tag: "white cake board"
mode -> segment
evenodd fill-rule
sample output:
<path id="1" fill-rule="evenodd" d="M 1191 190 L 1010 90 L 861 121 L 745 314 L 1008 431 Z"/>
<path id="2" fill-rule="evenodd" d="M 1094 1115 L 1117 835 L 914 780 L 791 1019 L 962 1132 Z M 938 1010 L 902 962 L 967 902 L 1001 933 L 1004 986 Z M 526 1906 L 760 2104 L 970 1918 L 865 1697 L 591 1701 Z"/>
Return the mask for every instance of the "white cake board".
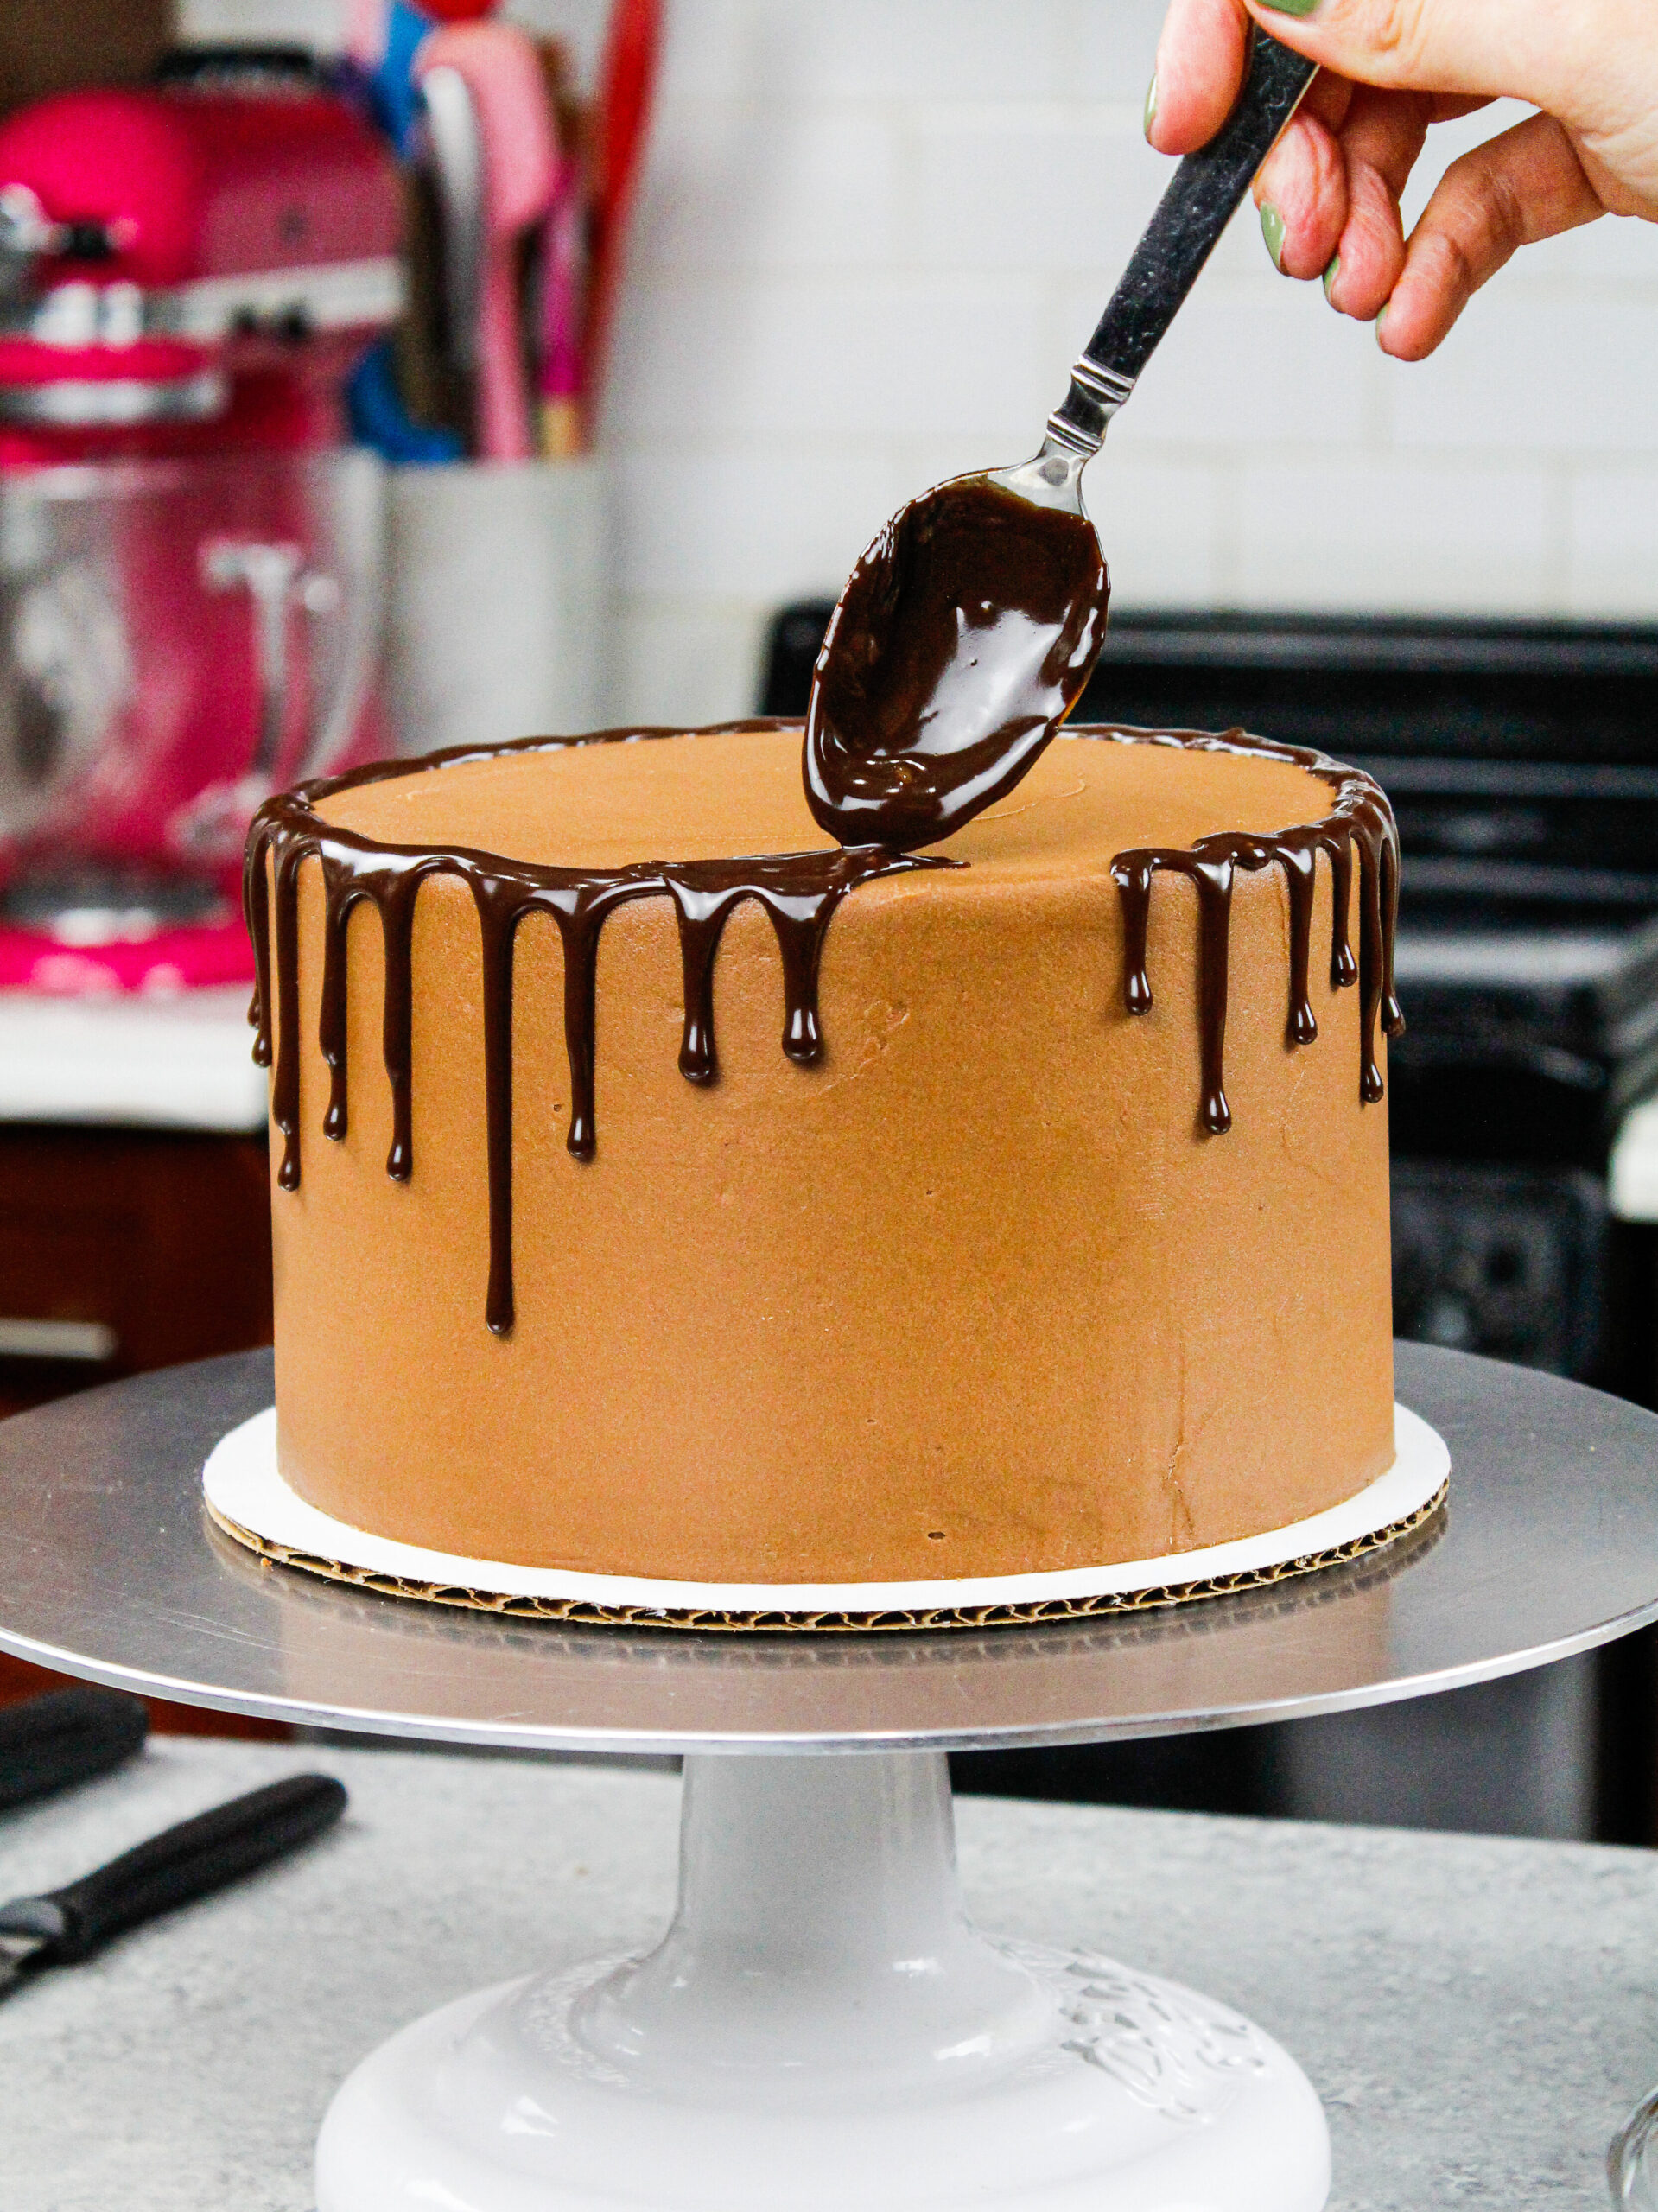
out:
<path id="1" fill-rule="evenodd" d="M 269 1408 L 233 1428 L 213 1449 L 204 1467 L 203 1489 L 209 1511 L 226 1533 L 266 1556 L 330 1577 L 431 1601 L 613 1624 L 735 1629 L 922 1629 L 1055 1618 L 1170 1604 L 1233 1592 L 1348 1560 L 1413 1529 L 1435 1510 L 1447 1485 L 1450 1454 L 1437 1433 L 1406 1408 L 1395 1406 L 1394 1464 L 1358 1494 L 1323 1512 L 1265 1534 L 1161 1557 L 1053 1573 L 905 1582 L 721 1584 L 592 1573 L 466 1558 L 393 1541 L 353 1527 L 310 1506 L 285 1482 L 277 1465 L 276 1409 Z"/>

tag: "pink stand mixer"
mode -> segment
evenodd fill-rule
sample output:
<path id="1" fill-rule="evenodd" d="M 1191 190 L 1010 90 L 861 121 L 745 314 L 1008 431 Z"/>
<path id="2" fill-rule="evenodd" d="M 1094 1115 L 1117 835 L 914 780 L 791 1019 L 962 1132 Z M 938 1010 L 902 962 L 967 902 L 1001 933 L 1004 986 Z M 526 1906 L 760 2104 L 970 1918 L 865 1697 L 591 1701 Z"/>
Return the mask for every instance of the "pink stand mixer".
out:
<path id="1" fill-rule="evenodd" d="M 388 750 L 378 677 L 384 547 L 378 463 L 344 445 L 341 388 L 358 359 L 401 310 L 401 189 L 393 162 L 370 126 L 298 56 L 205 53 L 189 57 L 151 88 L 62 94 L 0 122 L 0 985 L 60 991 L 165 988 L 237 980 L 251 972 L 236 898 L 243 836 L 251 812 L 272 789 Z"/>

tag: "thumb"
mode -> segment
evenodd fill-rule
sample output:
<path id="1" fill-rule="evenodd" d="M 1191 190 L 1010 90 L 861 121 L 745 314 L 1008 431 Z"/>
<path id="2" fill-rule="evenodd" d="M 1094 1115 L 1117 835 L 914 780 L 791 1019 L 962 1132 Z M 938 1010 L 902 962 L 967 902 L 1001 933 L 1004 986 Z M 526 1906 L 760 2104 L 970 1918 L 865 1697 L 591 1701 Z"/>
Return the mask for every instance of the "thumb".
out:
<path id="1" fill-rule="evenodd" d="M 1420 92 L 1515 97 L 1557 111 L 1573 104 L 1566 95 L 1587 61 L 1603 0 L 1572 0 L 1564 8 L 1554 0 L 1245 0 L 1251 14 L 1267 33 L 1338 74 L 1370 86 Z"/>

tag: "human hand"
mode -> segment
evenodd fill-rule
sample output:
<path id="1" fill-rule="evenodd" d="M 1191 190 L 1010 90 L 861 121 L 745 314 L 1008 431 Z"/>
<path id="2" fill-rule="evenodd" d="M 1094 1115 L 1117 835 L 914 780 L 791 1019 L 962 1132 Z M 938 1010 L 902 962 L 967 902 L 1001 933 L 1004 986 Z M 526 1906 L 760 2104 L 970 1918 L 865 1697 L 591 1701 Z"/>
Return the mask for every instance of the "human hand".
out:
<path id="1" fill-rule="evenodd" d="M 1273 36 L 1321 63 L 1321 73 L 1253 188 L 1269 251 L 1283 273 L 1303 280 L 1322 276 L 1332 307 L 1359 320 L 1375 319 L 1382 349 L 1401 359 L 1421 359 L 1441 343 L 1470 298 L 1520 247 L 1613 213 L 1658 222 L 1658 10 L 1650 0 L 1171 0 L 1147 105 L 1147 136 L 1159 152 L 1183 154 L 1208 143 L 1229 112 L 1242 82 L 1250 16 Z M 1400 199 L 1432 124 L 1462 116 L 1507 95 L 1540 111 L 1450 166 L 1407 241 Z"/>

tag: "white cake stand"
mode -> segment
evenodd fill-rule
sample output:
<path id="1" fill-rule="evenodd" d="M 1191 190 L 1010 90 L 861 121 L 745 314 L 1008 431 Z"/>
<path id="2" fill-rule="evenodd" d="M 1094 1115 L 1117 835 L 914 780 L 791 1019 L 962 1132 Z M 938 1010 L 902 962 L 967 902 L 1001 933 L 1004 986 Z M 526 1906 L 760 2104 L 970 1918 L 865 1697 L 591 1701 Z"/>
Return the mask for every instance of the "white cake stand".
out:
<path id="1" fill-rule="evenodd" d="M 118 1687 L 298 1722 L 474 1744 L 686 1753 L 680 1904 L 654 1952 L 480 1993 L 416 2022 L 361 2063 L 333 2102 L 318 2148 L 319 2212 L 805 2212 L 976 2207 L 1073 2212 L 1318 2212 L 1329 2191 L 1328 2141 L 1317 2099 L 1297 2066 L 1267 2036 L 1220 2005 L 1094 1955 L 998 1942 L 967 1926 L 955 1890 L 946 1751 L 1148 1735 L 1337 1709 L 1483 1680 L 1603 1643 L 1658 1615 L 1658 1418 L 1572 1385 L 1461 1356 L 1400 1347 L 1400 1395 L 1449 1442 L 1455 1468 L 1449 1512 L 1387 1550 L 1307 1578 L 1159 1612 L 982 1631 L 781 1637 L 578 1627 L 393 1599 L 258 1562 L 209 1526 L 200 1499 L 200 1467 L 217 1440 L 270 1401 L 269 1358 L 255 1354 L 111 1387 L 0 1426 L 0 1647 Z"/>

